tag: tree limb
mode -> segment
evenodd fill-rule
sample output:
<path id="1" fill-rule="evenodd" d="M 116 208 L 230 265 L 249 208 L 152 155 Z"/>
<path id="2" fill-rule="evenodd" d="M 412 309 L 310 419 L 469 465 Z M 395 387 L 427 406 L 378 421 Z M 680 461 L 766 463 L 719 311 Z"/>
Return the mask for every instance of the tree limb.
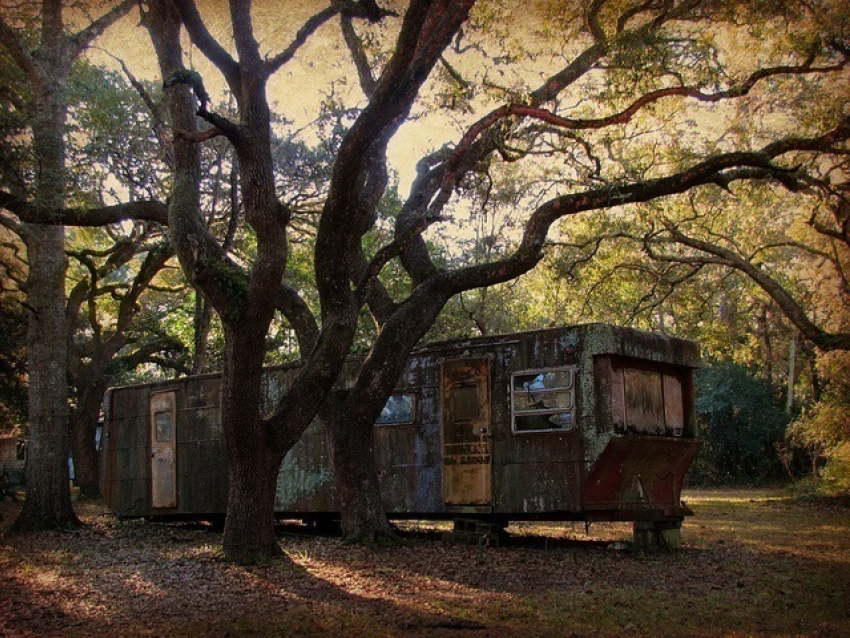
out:
<path id="1" fill-rule="evenodd" d="M 774 300 L 788 318 L 803 335 L 824 351 L 839 350 L 850 350 L 850 333 L 828 333 L 809 319 L 804 309 L 781 284 L 741 255 L 729 249 L 688 236 L 675 227 L 670 227 L 666 231 L 674 241 L 715 257 L 717 262 L 740 271 L 755 282 Z"/>
<path id="2" fill-rule="evenodd" d="M 298 50 L 314 32 L 338 13 L 338 9 L 332 5 L 309 18 L 305 23 L 298 31 L 293 41 L 283 50 L 265 63 L 265 71 L 266 77 L 271 76 L 285 64 L 292 59 Z"/>
<path id="3" fill-rule="evenodd" d="M 25 50 L 22 42 L 15 31 L 4 21 L 2 15 L 0 15 L 0 42 L 15 62 L 24 72 L 31 79 L 36 78 L 38 73 L 38 69 L 30 53 Z"/>
<path id="4" fill-rule="evenodd" d="M 150 221 L 164 225 L 168 225 L 167 206 L 163 202 L 145 200 L 96 208 L 68 208 L 60 210 L 47 210 L 36 207 L 32 202 L 23 200 L 5 191 L 0 191 L 0 207 L 12 213 L 25 223 L 52 225 L 62 225 L 86 227 L 103 226 L 124 221 Z"/>
<path id="5" fill-rule="evenodd" d="M 104 14 L 70 38 L 71 52 L 72 59 L 76 58 L 98 37 L 109 27 L 121 18 L 128 14 L 132 8 L 138 4 L 138 0 L 123 0 L 120 3 Z"/>
<path id="6" fill-rule="evenodd" d="M 799 150 L 821 150 L 850 137 L 850 117 L 836 127 L 820 136 L 812 138 L 787 138 L 768 145 L 759 151 L 723 153 L 706 159 L 686 169 L 664 177 L 602 188 L 591 189 L 554 198 L 539 206 L 530 216 L 518 248 L 510 255 L 496 262 L 468 267 L 449 273 L 433 275 L 442 279 L 443 285 L 456 293 L 467 289 L 500 283 L 516 277 L 530 270 L 543 256 L 542 252 L 549 229 L 555 221 L 581 212 L 649 201 L 668 196 L 683 193 L 702 185 L 714 184 L 718 176 L 732 170 L 753 167 L 764 169 L 768 173 L 786 170 L 772 165 L 771 160 L 784 153 Z"/>
<path id="7" fill-rule="evenodd" d="M 221 46 L 209 32 L 200 15 L 194 0 L 173 0 L 174 5 L 178 11 L 181 19 L 191 37 L 192 41 L 204 54 L 222 73 L 231 89 L 236 93 L 239 88 L 240 70 L 238 62 Z"/>
<path id="8" fill-rule="evenodd" d="M 305 301 L 293 288 L 286 283 L 282 283 L 280 289 L 276 306 L 294 329 L 299 346 L 300 355 L 302 359 L 308 357 L 315 347 L 320 333 L 319 327 L 314 315 Z"/>
<path id="9" fill-rule="evenodd" d="M 361 88 L 367 98 L 371 98 L 374 94 L 377 83 L 373 75 L 361 41 L 355 30 L 350 16 L 344 13 L 341 17 L 341 28 L 344 40 L 351 54 L 354 65 L 357 72 Z"/>

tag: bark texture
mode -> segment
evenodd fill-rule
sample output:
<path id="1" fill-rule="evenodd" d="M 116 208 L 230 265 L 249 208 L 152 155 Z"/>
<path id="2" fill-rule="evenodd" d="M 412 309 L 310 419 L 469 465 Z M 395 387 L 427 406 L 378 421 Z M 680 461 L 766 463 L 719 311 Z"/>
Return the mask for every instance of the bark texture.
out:
<path id="1" fill-rule="evenodd" d="M 65 284 L 66 260 L 62 222 L 54 225 L 24 225 L 23 232 L 27 246 L 29 270 L 26 289 L 30 318 L 28 333 L 29 407 L 29 455 L 27 469 L 27 501 L 14 527 L 19 531 L 69 527 L 79 524 L 70 501 L 68 463 L 69 441 L 67 394 L 67 336 L 65 310 Z M 82 30 L 72 35 L 67 35 L 61 0 L 47 0 L 42 3 L 39 42 L 36 50 L 28 51 L 22 39 L 0 18 L 0 42 L 27 76 L 33 92 L 32 121 L 33 150 L 37 163 L 35 194 L 29 213 L 44 219 L 65 208 L 65 128 L 68 110 L 66 86 L 73 62 L 97 36 L 132 8 L 133 2 L 125 1 L 115 6 Z"/>
<path id="2" fill-rule="evenodd" d="M 104 394 L 107 388 L 107 380 L 105 375 L 87 384 L 82 393 L 78 398 L 77 404 L 70 414 L 71 436 L 71 452 L 74 462 L 74 482 L 80 489 L 81 494 L 94 499 L 100 495 L 99 486 L 98 457 L 95 442 L 97 426 Z"/>
<path id="3" fill-rule="evenodd" d="M 27 302 L 30 312 L 27 340 L 29 381 L 29 454 L 26 474 L 27 486 L 26 503 L 14 527 L 18 531 L 74 527 L 78 522 L 71 505 L 69 486 L 68 457 L 67 357 L 65 313 L 65 274 L 67 265 L 64 249 L 64 228 L 60 226 L 30 226 L 26 230 L 29 272 L 26 284 Z M 65 159 L 64 128 L 67 115 L 66 84 L 70 68 L 65 51 L 61 3 L 53 1 L 44 4 L 39 65 L 33 60 L 29 75 L 35 92 L 33 132 L 33 147 L 40 164 L 36 187 L 35 207 L 49 210 L 62 209 L 65 197 Z"/>

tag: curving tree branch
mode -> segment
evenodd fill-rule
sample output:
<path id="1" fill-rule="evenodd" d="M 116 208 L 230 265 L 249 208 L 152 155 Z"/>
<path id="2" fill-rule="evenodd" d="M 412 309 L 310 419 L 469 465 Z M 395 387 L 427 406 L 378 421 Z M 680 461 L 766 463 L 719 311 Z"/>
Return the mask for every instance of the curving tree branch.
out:
<path id="1" fill-rule="evenodd" d="M 671 241 L 694 249 L 703 255 L 684 257 L 654 255 L 655 258 L 696 264 L 711 263 L 722 265 L 740 271 L 760 286 L 776 303 L 784 314 L 805 337 L 823 351 L 842 350 L 850 350 L 850 333 L 843 332 L 833 333 L 827 332 L 810 319 L 807 312 L 781 284 L 764 270 L 739 253 L 723 246 L 704 241 L 688 235 L 676 227 L 670 227 L 665 230 Z"/>
<path id="2" fill-rule="evenodd" d="M 12 213 L 23 222 L 32 224 L 77 226 L 86 227 L 102 226 L 123 221 L 149 221 L 168 225 L 167 206 L 163 202 L 145 200 L 103 207 L 89 208 L 79 208 L 75 207 L 58 210 L 50 210 L 38 207 L 31 202 L 4 191 L 0 191 L 0 207 Z"/>

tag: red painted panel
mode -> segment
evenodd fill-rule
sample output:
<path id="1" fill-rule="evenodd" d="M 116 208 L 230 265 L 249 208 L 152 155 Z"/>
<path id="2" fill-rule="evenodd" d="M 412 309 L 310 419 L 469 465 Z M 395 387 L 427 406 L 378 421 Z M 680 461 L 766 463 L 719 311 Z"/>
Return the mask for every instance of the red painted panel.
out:
<path id="1" fill-rule="evenodd" d="M 699 440 L 661 437 L 624 436 L 612 438 L 594 465 L 587 479 L 585 490 L 585 509 L 627 509 L 666 510 L 679 507 L 683 479 L 701 444 Z"/>

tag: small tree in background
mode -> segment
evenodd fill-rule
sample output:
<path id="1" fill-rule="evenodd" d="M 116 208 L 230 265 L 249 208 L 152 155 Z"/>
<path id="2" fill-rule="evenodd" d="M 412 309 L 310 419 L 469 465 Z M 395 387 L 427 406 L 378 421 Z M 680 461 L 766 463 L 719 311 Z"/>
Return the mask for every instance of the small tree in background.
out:
<path id="1" fill-rule="evenodd" d="M 815 488 L 826 496 L 850 496 L 850 354 L 842 352 L 822 357 L 819 362 L 818 371 L 825 386 L 820 398 L 803 416 L 793 423 L 789 429 L 789 441 L 792 446 L 792 452 L 803 452 L 807 458 L 809 473 Z"/>

